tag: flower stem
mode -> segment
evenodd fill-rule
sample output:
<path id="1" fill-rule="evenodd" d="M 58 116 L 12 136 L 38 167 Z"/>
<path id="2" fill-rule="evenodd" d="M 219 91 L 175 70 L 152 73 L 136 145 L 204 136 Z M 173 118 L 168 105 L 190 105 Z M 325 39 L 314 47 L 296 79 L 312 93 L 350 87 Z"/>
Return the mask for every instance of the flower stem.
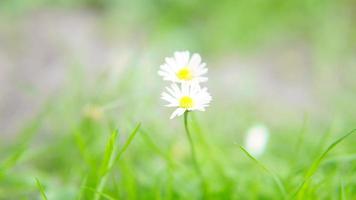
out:
<path id="1" fill-rule="evenodd" d="M 194 167 L 196 171 L 196 172 L 200 178 L 201 182 L 201 186 L 203 191 L 204 198 L 206 196 L 207 190 L 207 186 L 201 170 L 197 160 L 194 143 L 189 129 L 188 122 L 188 115 L 189 111 L 185 111 L 184 116 L 184 123 L 185 129 L 190 145 L 192 157 Z"/>

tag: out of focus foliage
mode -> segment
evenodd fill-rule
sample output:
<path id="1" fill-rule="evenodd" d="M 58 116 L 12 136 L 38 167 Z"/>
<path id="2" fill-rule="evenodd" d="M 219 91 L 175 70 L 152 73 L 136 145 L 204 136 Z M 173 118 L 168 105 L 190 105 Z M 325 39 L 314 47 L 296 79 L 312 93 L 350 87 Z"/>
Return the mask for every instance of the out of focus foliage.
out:
<path id="1" fill-rule="evenodd" d="M 273 43 L 277 41 L 291 41 L 302 38 L 317 51 L 327 58 L 342 56 L 355 49 L 355 45 L 351 45 L 356 39 L 356 30 L 355 26 L 356 10 L 355 2 L 351 0 L 342 0 L 338 1 L 328 0 L 226 0 L 219 1 L 209 0 L 200 1 L 196 0 L 132 0 L 128 1 L 114 0 L 34 0 L 5 0 L 0 2 L 0 13 L 24 14 L 24 13 L 42 8 L 55 9 L 61 8 L 70 9 L 90 9 L 106 16 L 115 28 L 122 31 L 128 30 L 145 31 L 148 37 L 161 44 L 168 41 L 178 44 L 184 43 L 184 48 L 188 44 L 193 47 L 215 53 L 237 49 L 248 50 L 254 47 Z"/>

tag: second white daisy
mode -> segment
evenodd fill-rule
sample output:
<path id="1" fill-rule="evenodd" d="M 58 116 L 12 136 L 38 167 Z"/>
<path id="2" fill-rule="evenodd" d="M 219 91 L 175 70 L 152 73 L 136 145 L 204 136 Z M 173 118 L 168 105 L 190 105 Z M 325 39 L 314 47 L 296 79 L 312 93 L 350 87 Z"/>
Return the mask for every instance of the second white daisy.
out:
<path id="1" fill-rule="evenodd" d="M 205 108 L 208 107 L 210 102 L 212 98 L 205 87 L 203 88 L 200 87 L 199 84 L 192 84 L 182 83 L 180 88 L 177 84 L 173 83 L 170 87 L 166 87 L 167 92 L 163 92 L 161 95 L 162 99 L 168 102 L 167 107 L 175 107 L 177 108 L 172 114 L 170 118 L 171 119 L 177 116 L 183 115 L 185 111 L 192 111 L 196 110 L 201 111 L 205 111 Z"/>
<path id="2" fill-rule="evenodd" d="M 247 131 L 247 135 L 245 141 L 245 146 L 248 152 L 252 154 L 253 156 L 257 157 L 263 154 L 266 148 L 268 141 L 269 133 L 268 128 L 263 125 L 256 125 L 252 127 Z"/>
<path id="3" fill-rule="evenodd" d="M 163 77 L 164 80 L 170 81 L 178 83 L 191 82 L 198 83 L 208 81 L 208 78 L 202 76 L 207 73 L 208 70 L 205 63 L 203 63 L 199 54 L 195 53 L 190 57 L 189 51 L 183 51 L 181 52 L 175 52 L 173 57 L 167 57 L 164 64 L 160 66 L 160 70 L 158 72 L 159 75 Z"/>

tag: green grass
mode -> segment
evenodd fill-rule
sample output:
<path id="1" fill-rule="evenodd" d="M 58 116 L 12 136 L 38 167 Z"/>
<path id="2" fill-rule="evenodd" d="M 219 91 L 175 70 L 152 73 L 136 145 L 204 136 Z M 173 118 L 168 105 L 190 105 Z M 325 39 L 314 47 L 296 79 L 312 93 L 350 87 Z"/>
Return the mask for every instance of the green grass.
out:
<path id="1" fill-rule="evenodd" d="M 45 200 L 47 200 L 48 199 L 46 195 L 43 187 L 39 180 L 37 178 L 35 179 L 36 183 L 37 186 L 39 191 L 40 191 L 42 199 Z"/>
<path id="2" fill-rule="evenodd" d="M 343 119 L 342 123 L 323 127 L 313 124 L 314 117 L 301 118 L 296 122 L 281 119 L 283 123 L 273 123 L 270 119 L 248 111 L 249 107 L 230 104 L 230 110 L 224 110 L 224 105 L 216 101 L 206 113 L 191 113 L 188 119 L 191 136 L 196 152 L 196 159 L 201 172 L 197 173 L 195 165 L 192 161 L 189 144 L 184 128 L 184 118 L 169 120 L 168 110 L 162 107 L 158 98 L 160 89 L 157 85 L 160 81 L 152 74 L 152 84 L 146 84 L 147 90 L 143 91 L 141 87 L 147 79 L 140 79 L 149 72 L 135 67 L 126 72 L 131 75 L 131 80 L 123 79 L 116 81 L 115 86 L 103 87 L 108 85 L 107 81 L 97 80 L 91 87 L 77 84 L 78 78 L 73 74 L 73 79 L 68 79 L 68 88 L 64 88 L 59 98 L 51 98 L 37 117 L 27 123 L 17 138 L 10 143 L 3 143 L 0 148 L 0 199 L 8 199 L 8 193 L 15 199 L 138 199 L 267 199 L 351 199 L 355 194 L 355 161 L 354 131 L 342 136 L 353 124 L 347 119 Z M 255 158 L 243 147 L 237 148 L 236 144 L 242 145 L 244 137 L 243 133 L 256 119 L 265 121 L 271 132 L 267 150 L 261 157 Z M 88 103 L 104 113 L 99 117 L 88 113 Z M 245 113 L 246 120 L 234 121 L 236 113 Z M 202 189 L 201 183 L 203 177 L 206 189 Z"/>
<path id="3" fill-rule="evenodd" d="M 126 4 L 121 1 L 79 1 L 59 0 L 54 2 L 47 0 L 12 1 L 0 2 L 1 28 L 6 29 L 9 20 L 20 20 L 32 10 L 56 8 L 61 9 L 91 8 L 101 23 L 99 27 L 110 37 L 117 34 L 123 38 L 141 29 L 146 40 L 143 46 L 153 46 L 133 53 L 131 59 L 119 75 L 107 70 L 93 77 L 86 77 L 86 66 L 82 66 L 75 55 L 68 59 L 65 85 L 44 104 L 39 113 L 21 127 L 13 138 L 0 140 L 0 200 L 27 199 L 71 200 L 128 199 L 168 199 L 320 199 L 353 199 L 356 195 L 356 137 L 354 131 L 356 118 L 354 69 L 347 65 L 353 66 L 353 45 L 355 29 L 350 1 L 273 0 L 269 1 L 229 0 L 217 4 L 212 0 L 202 3 L 198 1 L 150 1 L 142 3 L 138 1 Z M 235 88 L 225 88 L 216 76 L 229 74 L 214 73 L 226 67 L 209 61 L 209 87 L 214 99 L 207 112 L 189 113 L 189 122 L 190 135 L 195 147 L 196 163 L 192 161 L 189 142 L 186 136 L 183 117 L 169 120 L 170 109 L 163 107 L 159 97 L 163 84 L 156 72 L 166 53 L 178 49 L 199 49 L 208 61 L 220 57 L 230 57 L 231 51 L 254 56 L 256 47 L 277 46 L 287 43 L 292 46 L 300 40 L 308 44 L 303 51 L 313 65 L 310 69 L 305 69 L 314 87 L 311 91 L 322 105 L 303 110 L 293 109 L 259 99 L 249 98 L 254 86 L 246 85 Z M 245 131 L 257 122 L 263 122 L 271 132 L 267 148 L 261 157 L 253 157 L 243 146 Z M 238 90 L 245 87 L 252 90 L 245 97 L 242 91 L 241 98 L 235 98 L 235 93 L 240 94 Z M 286 82 L 294 81 L 287 72 Z"/>
<path id="4" fill-rule="evenodd" d="M 261 163 L 254 157 L 244 148 L 241 146 L 240 145 L 240 149 L 252 160 L 262 169 L 272 177 L 281 193 L 282 198 L 287 198 L 287 193 L 284 185 L 278 176 L 274 173 L 269 170 L 266 166 Z"/>
<path id="5" fill-rule="evenodd" d="M 192 139 L 196 152 L 196 159 L 201 171 L 198 175 L 191 157 L 189 142 L 186 136 L 183 117 L 169 120 L 169 109 L 163 107 L 159 97 L 161 80 L 157 76 L 155 72 L 135 63 L 122 74 L 126 78 L 113 81 L 105 78 L 110 76 L 110 71 L 88 84 L 82 83 L 90 81 L 81 76 L 82 66 L 73 66 L 65 87 L 45 104 L 41 112 L 25 125 L 16 138 L 10 142 L 0 142 L 0 199 L 8 199 L 10 193 L 12 199 L 97 199 L 203 199 L 242 199 L 351 199 L 355 196 L 356 164 L 355 134 L 349 131 L 353 125 L 353 117 L 340 117 L 334 121 L 327 121 L 321 125 L 319 119 L 311 115 L 303 118 L 304 113 L 300 112 L 297 118 L 291 118 L 292 114 L 279 115 L 279 112 L 265 113 L 248 102 L 226 103 L 216 94 L 212 105 L 206 112 L 191 112 L 188 121 Z M 263 121 L 269 128 L 271 133 L 266 152 L 261 157 L 255 158 L 242 147 L 245 131 L 257 121 Z M 202 176 L 205 182 L 206 192 L 201 187 Z"/>
<path id="6" fill-rule="evenodd" d="M 312 177 L 315 173 L 319 167 L 321 163 L 325 158 L 330 151 L 337 145 L 352 134 L 356 131 L 356 128 L 345 135 L 338 139 L 329 146 L 328 147 L 320 156 L 320 157 L 316 159 L 307 171 L 305 175 L 304 179 L 302 183 L 298 189 L 297 188 L 296 195 L 297 195 L 299 199 L 304 199 L 305 194 L 304 194 L 307 189 L 309 182 Z"/>

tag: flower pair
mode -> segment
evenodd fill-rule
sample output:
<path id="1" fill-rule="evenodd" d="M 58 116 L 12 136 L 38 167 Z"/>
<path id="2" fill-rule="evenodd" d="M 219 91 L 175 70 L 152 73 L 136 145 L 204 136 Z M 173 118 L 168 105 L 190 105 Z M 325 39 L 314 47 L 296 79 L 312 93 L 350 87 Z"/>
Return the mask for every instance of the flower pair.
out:
<path id="1" fill-rule="evenodd" d="M 206 87 L 201 88 L 200 83 L 205 82 L 209 79 L 202 76 L 207 73 L 206 63 L 203 63 L 199 54 L 195 53 L 190 56 L 190 54 L 187 50 L 182 52 L 175 52 L 173 57 L 167 57 L 164 64 L 160 66 L 158 73 L 165 80 L 173 83 L 168 87 L 166 87 L 166 92 L 162 92 L 161 97 L 164 100 L 168 102 L 167 107 L 176 107 L 176 110 L 171 114 L 171 119 L 175 117 L 183 114 L 187 111 L 192 111 L 196 110 L 201 111 L 205 111 L 205 108 L 208 107 L 210 102 L 212 98 L 208 92 Z"/>

